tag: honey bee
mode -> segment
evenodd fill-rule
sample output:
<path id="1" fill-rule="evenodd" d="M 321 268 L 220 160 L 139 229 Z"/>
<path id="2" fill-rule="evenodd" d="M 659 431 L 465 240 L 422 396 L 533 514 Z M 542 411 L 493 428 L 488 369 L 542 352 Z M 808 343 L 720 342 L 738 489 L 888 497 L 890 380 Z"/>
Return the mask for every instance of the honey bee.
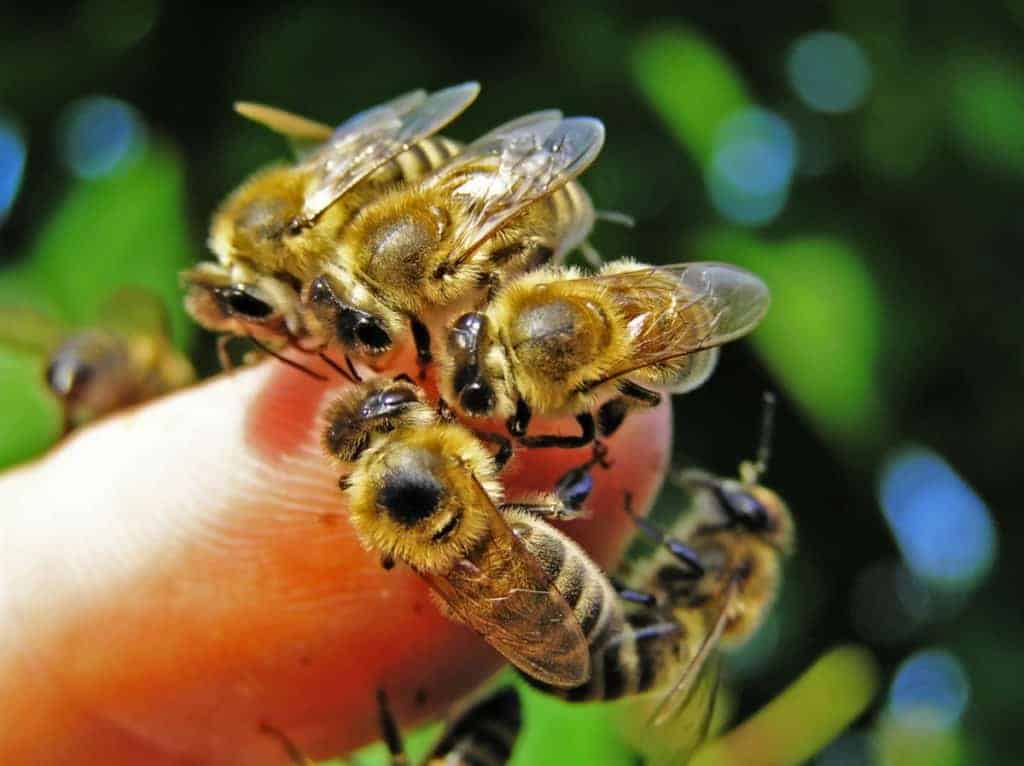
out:
<path id="1" fill-rule="evenodd" d="M 595 212 L 588 196 L 573 180 L 593 161 L 604 143 L 604 126 L 594 118 L 563 118 L 559 111 L 544 111 L 518 118 L 487 133 L 426 177 L 381 195 L 365 206 L 338 234 L 332 257 L 323 263 L 323 273 L 310 282 L 302 297 L 309 310 L 306 323 L 323 342 L 333 340 L 365 359 L 374 359 L 392 348 L 395 337 L 410 325 L 421 365 L 431 360 L 430 339 L 425 320 L 486 288 L 493 292 L 505 278 L 557 259 L 582 242 L 594 222 Z"/>
<path id="2" fill-rule="evenodd" d="M 666 534 L 645 520 L 636 519 L 642 530 L 661 544 L 657 553 L 628 569 L 624 576 L 629 584 L 654 596 L 659 609 L 668 612 L 680 627 L 679 662 L 674 664 L 674 677 L 649 718 L 654 726 L 672 725 L 678 758 L 698 745 L 707 734 L 717 690 L 719 649 L 739 647 L 754 634 L 772 608 L 781 582 L 782 559 L 793 551 L 795 534 L 793 519 L 783 499 L 759 482 L 767 463 L 767 439 L 765 435 L 757 461 L 741 463 L 739 479 L 720 477 L 694 469 L 679 473 L 675 479 L 691 493 L 692 507 Z M 767 404 L 763 435 L 769 432 L 771 404 Z"/>
<path id="3" fill-rule="evenodd" d="M 519 523 L 521 513 L 552 518 L 571 518 L 578 513 L 557 495 L 543 495 L 526 502 L 503 504 L 497 464 L 481 440 L 460 424 L 444 419 L 409 381 L 374 381 L 339 399 L 329 408 L 324 443 L 328 453 L 347 462 L 352 472 L 341 481 L 348 498 L 350 520 L 364 547 L 380 555 L 385 568 L 402 561 L 428 582 L 447 615 L 470 626 L 526 674 L 558 688 L 577 686 L 590 676 L 587 643 L 576 613 L 509 524 L 510 517 Z M 578 499 L 578 491 L 570 489 L 567 496 Z"/>
<path id="4" fill-rule="evenodd" d="M 513 687 L 504 687 L 468 703 L 450 714 L 449 721 L 441 735 L 422 762 L 423 766 L 503 766 L 509 761 L 522 724 L 520 700 L 516 691 Z M 384 690 L 379 690 L 377 698 L 381 732 L 390 754 L 390 766 L 406 766 L 408 761 L 398 726 L 391 711 Z M 262 730 L 279 740 L 294 766 L 314 766 L 314 762 L 302 753 L 288 737 L 265 723 Z"/>
<path id="5" fill-rule="evenodd" d="M 525 445 L 536 447 L 579 447 L 592 441 L 598 432 L 610 436 L 621 424 L 631 408 L 657 406 L 661 395 L 647 386 L 679 394 L 701 385 L 714 370 L 719 346 L 753 331 L 767 310 L 770 298 L 766 285 L 746 270 L 720 263 L 694 263 L 657 267 L 624 260 L 608 264 L 598 275 L 585 276 L 571 267 L 548 267 L 526 275 L 504 287 L 484 310 L 461 315 L 450 327 L 442 373 L 442 389 L 461 413 L 481 417 L 506 416 L 508 431 Z M 533 412 L 549 415 L 575 414 L 581 428 L 581 435 L 525 435 Z"/>
<path id="6" fill-rule="evenodd" d="M 363 206 L 386 190 L 420 177 L 449 160 L 460 149 L 457 143 L 432 135 L 453 120 L 478 96 L 479 84 L 470 82 L 433 93 L 414 91 L 356 115 L 333 130 L 324 125 L 265 105 L 242 103 L 235 106 L 240 113 L 288 137 L 300 150 L 297 164 L 273 166 L 254 175 L 226 200 L 213 217 L 208 243 L 219 261 L 203 263 L 183 273 L 187 310 L 201 324 L 212 331 L 305 348 L 322 346 L 320 340 L 310 339 L 298 304 L 301 286 L 319 273 L 324 260 L 334 253 L 339 232 Z"/>
<path id="7" fill-rule="evenodd" d="M 27 309 L 12 307 L 0 309 L 0 343 L 6 343 L 45 357 L 45 384 L 62 406 L 65 432 L 122 408 L 142 402 L 191 383 L 194 379 L 194 370 L 188 359 L 175 348 L 169 336 L 168 318 L 164 306 L 156 296 L 140 288 L 122 288 L 102 307 L 94 324 L 88 327 L 70 328 L 44 314 Z"/>

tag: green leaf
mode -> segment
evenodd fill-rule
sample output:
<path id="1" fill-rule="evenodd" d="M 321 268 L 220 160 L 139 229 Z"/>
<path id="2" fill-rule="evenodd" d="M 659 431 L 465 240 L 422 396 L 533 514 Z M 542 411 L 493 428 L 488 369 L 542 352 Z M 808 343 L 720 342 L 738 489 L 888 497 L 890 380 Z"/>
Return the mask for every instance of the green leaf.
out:
<path id="1" fill-rule="evenodd" d="M 114 174 L 98 180 L 76 182 L 50 220 L 46 222 L 26 258 L 17 267 L 0 273 L 0 304 L 36 308 L 71 326 L 87 325 L 96 320 L 102 306 L 120 286 L 131 285 L 144 286 L 161 299 L 168 309 L 172 334 L 179 347 L 185 347 L 194 329 L 184 312 L 177 273 L 193 262 L 196 249 L 188 232 L 184 201 L 184 174 L 178 156 L 165 146 L 149 146 L 136 160 Z M 61 419 L 58 404 L 43 386 L 43 356 L 29 356 L 0 348 L 0 410 L 13 419 L 0 434 L 0 467 L 37 455 L 59 436 Z"/>
<path id="2" fill-rule="evenodd" d="M 745 83 L 728 58 L 696 31 L 683 27 L 670 27 L 644 37 L 636 45 L 632 61 L 634 77 L 639 87 L 685 148 L 703 165 L 710 157 L 716 133 L 723 120 L 750 102 Z"/>
<path id="3" fill-rule="evenodd" d="M 171 314 L 172 335 L 179 346 L 187 343 L 193 329 L 184 312 L 177 273 L 195 260 L 196 247 L 189 234 L 184 205 L 184 173 L 178 155 L 165 146 L 152 146 L 135 161 L 115 174 L 96 180 L 76 182 L 33 245 L 23 269 L 26 278 L 61 312 L 62 318 L 73 324 L 86 324 L 94 319 L 101 305 L 121 285 L 137 285 L 149 288 L 165 302 Z"/>
<path id="4" fill-rule="evenodd" d="M 687 251 L 691 260 L 716 260 L 737 263 L 757 273 L 772 291 L 772 306 L 764 322 L 752 335 L 752 341 L 786 391 L 804 406 L 824 431 L 856 445 L 868 444 L 884 438 L 881 429 L 884 419 L 879 390 L 882 308 L 877 287 L 862 258 L 849 243 L 823 236 L 803 236 L 775 243 L 764 242 L 752 236 L 727 229 L 715 229 L 702 234 Z"/>

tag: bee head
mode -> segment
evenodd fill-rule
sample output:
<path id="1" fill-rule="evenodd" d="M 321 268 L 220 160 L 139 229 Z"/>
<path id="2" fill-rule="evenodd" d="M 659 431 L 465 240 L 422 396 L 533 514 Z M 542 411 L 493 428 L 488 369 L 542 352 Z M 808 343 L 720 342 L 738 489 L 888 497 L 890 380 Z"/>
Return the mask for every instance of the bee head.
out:
<path id="1" fill-rule="evenodd" d="M 232 278 L 231 274 L 219 264 L 204 263 L 183 273 L 182 280 L 187 289 L 185 305 L 191 316 L 203 326 L 214 332 L 223 332 L 265 340 L 287 340 L 299 330 L 294 322 L 289 323 L 287 317 L 294 313 L 296 294 L 294 288 L 283 280 L 270 277 L 253 280 Z"/>
<path id="2" fill-rule="evenodd" d="M 448 364 L 447 377 L 451 397 L 457 402 L 460 409 L 471 416 L 483 417 L 493 415 L 498 403 L 498 398 L 485 365 L 486 352 L 491 346 L 487 335 L 488 323 L 487 318 L 483 313 L 473 312 L 461 316 L 452 325 L 447 335 Z"/>
<path id="3" fill-rule="evenodd" d="M 712 484 L 712 491 L 721 508 L 729 520 L 751 533 L 760 537 L 766 542 L 782 552 L 787 552 L 792 548 L 794 532 L 790 514 L 786 505 L 775 492 L 758 484 L 746 483 L 730 479 L 717 481 Z"/>
<path id="4" fill-rule="evenodd" d="M 350 518 L 365 546 L 387 558 L 403 562 L 422 573 L 445 574 L 480 541 L 487 531 L 489 522 L 488 509 L 493 510 L 493 501 L 480 487 L 466 463 L 459 456 L 456 444 L 449 439 L 444 427 L 397 429 L 390 439 L 365 453 L 349 477 Z"/>
<path id="5" fill-rule="evenodd" d="M 354 462 L 369 445 L 373 435 L 387 433 L 403 426 L 424 425 L 436 420 L 436 412 L 422 399 L 422 393 L 415 385 L 402 381 L 393 381 L 382 378 L 349 389 L 330 405 L 325 416 L 327 423 L 323 436 L 323 443 L 327 452 L 343 462 Z"/>
<path id="6" fill-rule="evenodd" d="M 102 414 L 122 403 L 122 397 L 130 396 L 135 376 L 129 349 L 125 340 L 109 333 L 96 331 L 83 331 L 70 336 L 50 357 L 45 374 L 47 384 L 51 391 L 69 406 L 82 409 L 94 415 Z"/>
<path id="7" fill-rule="evenodd" d="M 380 356 L 392 348 L 394 335 L 401 327 L 401 320 L 382 306 L 374 305 L 372 309 L 360 308 L 346 295 L 346 291 L 335 281 L 322 274 L 311 282 L 303 300 L 317 321 L 323 328 L 323 335 L 337 340 L 346 348 L 366 357 Z M 380 303 L 367 294 L 367 301 L 373 304 Z"/>

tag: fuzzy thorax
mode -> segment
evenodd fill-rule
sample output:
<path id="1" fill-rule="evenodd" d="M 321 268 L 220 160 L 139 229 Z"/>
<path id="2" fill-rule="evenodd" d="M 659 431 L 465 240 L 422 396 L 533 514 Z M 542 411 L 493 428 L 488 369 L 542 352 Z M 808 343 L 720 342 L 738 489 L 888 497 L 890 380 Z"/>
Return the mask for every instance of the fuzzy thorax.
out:
<path id="1" fill-rule="evenodd" d="M 389 438 L 372 445 L 357 462 L 349 480 L 348 495 L 351 521 L 364 547 L 386 558 L 403 562 L 422 573 L 444 575 L 462 558 L 484 541 L 501 498 L 501 489 L 491 455 L 468 430 L 456 424 L 437 424 L 431 427 L 402 429 L 393 432 Z"/>

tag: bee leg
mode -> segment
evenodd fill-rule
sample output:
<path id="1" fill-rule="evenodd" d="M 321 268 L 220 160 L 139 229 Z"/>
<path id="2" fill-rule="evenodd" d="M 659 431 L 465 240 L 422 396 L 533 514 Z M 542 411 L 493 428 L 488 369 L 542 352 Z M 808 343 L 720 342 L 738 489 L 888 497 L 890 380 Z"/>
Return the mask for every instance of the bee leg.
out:
<path id="1" fill-rule="evenodd" d="M 651 608 L 657 606 L 657 598 L 652 594 L 631 588 L 621 581 L 611 576 L 610 581 L 620 598 L 627 602 L 634 603 Z"/>
<path id="2" fill-rule="evenodd" d="M 522 399 L 517 399 L 515 413 L 506 420 L 506 427 L 509 433 L 516 437 L 523 437 L 525 434 L 532 416 L 532 411 L 528 404 Z"/>
<path id="3" fill-rule="evenodd" d="M 582 447 L 592 443 L 595 439 L 596 433 L 596 425 L 593 415 L 588 412 L 575 416 L 581 430 L 580 436 L 552 435 L 522 436 L 519 441 L 525 446 L 530 447 L 545 448 L 549 447 L 576 448 Z"/>
<path id="4" fill-rule="evenodd" d="M 233 337 L 226 334 L 217 335 L 216 344 L 216 349 L 218 360 L 222 368 L 225 372 L 229 372 L 233 370 L 235 366 L 230 356 L 228 346 Z"/>
<path id="5" fill-rule="evenodd" d="M 513 449 L 511 440 L 504 436 L 493 432 L 479 431 L 474 430 L 474 434 L 483 441 L 498 445 L 498 450 L 493 456 L 496 466 L 499 471 L 504 467 L 511 458 L 513 454 Z"/>
<path id="6" fill-rule="evenodd" d="M 547 520 L 562 521 L 572 521 L 580 518 L 584 513 L 578 509 L 568 506 L 559 501 L 544 503 L 530 503 L 526 502 L 512 503 L 504 503 L 499 506 L 499 511 L 503 513 L 510 511 L 524 512 Z"/>
<path id="7" fill-rule="evenodd" d="M 393 378 L 394 381 L 399 382 L 405 382 L 411 385 L 416 385 L 415 381 L 406 373 L 400 373 Z"/>
<path id="8" fill-rule="evenodd" d="M 598 411 L 598 420 L 600 432 L 603 436 L 610 436 L 620 427 L 630 409 L 639 407 L 644 408 L 656 407 L 662 400 L 661 394 L 641 386 L 630 380 L 623 380 L 618 385 L 620 396 L 614 397 L 602 404 Z"/>
<path id="9" fill-rule="evenodd" d="M 290 738 L 281 731 L 266 722 L 260 723 L 260 731 L 277 740 L 281 745 L 291 762 L 296 766 L 314 766 L 314 762 L 300 750 Z"/>
<path id="10" fill-rule="evenodd" d="M 629 407 L 624 398 L 619 396 L 608 400 L 602 404 L 598 410 L 597 419 L 599 433 L 603 436 L 611 436 L 621 425 L 629 411 Z"/>
<path id="11" fill-rule="evenodd" d="M 601 442 L 593 442 L 593 456 L 584 464 L 571 469 L 561 476 L 555 486 L 555 493 L 562 503 L 570 509 L 579 509 L 593 489 L 593 479 L 590 472 L 595 465 L 599 465 L 603 468 L 609 468 L 611 464 L 607 459 L 607 449 Z"/>
<path id="12" fill-rule="evenodd" d="M 417 353 L 417 361 L 420 367 L 420 377 L 421 381 L 425 377 L 426 367 L 432 362 L 431 343 L 429 330 L 423 322 L 413 316 L 410 320 L 411 329 Z"/>
<path id="13" fill-rule="evenodd" d="M 662 545 L 679 561 L 686 567 L 685 572 L 696 580 L 704 575 L 705 568 L 699 556 L 695 550 L 678 539 L 666 536 L 660 528 L 649 520 L 636 515 L 632 508 L 632 496 L 626 492 L 624 510 L 641 532 L 657 544 Z"/>
<path id="14" fill-rule="evenodd" d="M 399 729 L 391 711 L 384 688 L 380 688 L 377 692 L 378 716 L 382 737 L 386 744 L 391 757 L 391 766 L 405 766 L 407 760 Z"/>

